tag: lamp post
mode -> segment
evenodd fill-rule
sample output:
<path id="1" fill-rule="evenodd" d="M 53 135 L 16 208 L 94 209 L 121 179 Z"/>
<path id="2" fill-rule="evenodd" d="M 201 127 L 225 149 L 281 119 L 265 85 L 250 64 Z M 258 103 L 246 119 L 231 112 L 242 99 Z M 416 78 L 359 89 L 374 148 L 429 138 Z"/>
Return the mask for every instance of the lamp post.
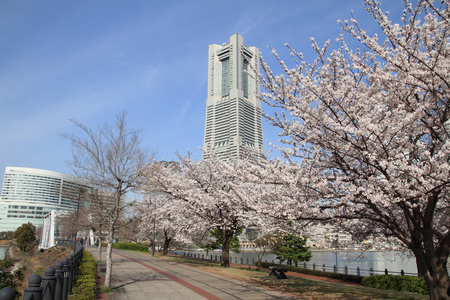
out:
<path id="1" fill-rule="evenodd" d="M 153 232 L 152 247 L 152 256 L 154 256 L 155 250 L 155 217 L 153 220 Z"/>
<path id="2" fill-rule="evenodd" d="M 338 266 L 337 248 L 338 248 L 339 239 L 338 241 L 339 237 L 336 233 L 335 238 L 336 238 L 335 243 L 335 254 L 336 266 L 336 270 Z"/>
<path id="3" fill-rule="evenodd" d="M 76 246 L 76 239 L 78 231 L 78 226 L 79 210 L 80 202 L 81 192 L 78 192 L 77 202 L 76 219 L 75 230 L 74 239 L 74 243 L 73 252 L 75 252 Z"/>

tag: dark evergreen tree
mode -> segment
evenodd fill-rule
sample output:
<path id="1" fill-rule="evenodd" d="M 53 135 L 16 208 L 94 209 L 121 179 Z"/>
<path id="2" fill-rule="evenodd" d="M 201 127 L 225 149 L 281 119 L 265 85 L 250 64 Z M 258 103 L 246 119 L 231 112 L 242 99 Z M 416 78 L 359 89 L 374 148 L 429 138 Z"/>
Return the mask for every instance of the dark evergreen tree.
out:
<path id="1" fill-rule="evenodd" d="M 287 260 L 288 264 L 292 264 L 293 261 L 297 266 L 297 262 L 302 261 L 308 261 L 312 258 L 312 253 L 306 245 L 307 238 L 303 236 L 296 236 L 292 234 L 284 234 L 273 238 L 272 248 L 272 252 L 277 255 L 277 259 L 282 261 Z"/>
<path id="2" fill-rule="evenodd" d="M 35 234 L 36 228 L 32 223 L 28 222 L 19 227 L 15 232 L 14 236 L 15 242 L 16 240 L 17 245 L 21 251 L 26 251 L 28 247 L 32 245 L 36 240 Z"/>

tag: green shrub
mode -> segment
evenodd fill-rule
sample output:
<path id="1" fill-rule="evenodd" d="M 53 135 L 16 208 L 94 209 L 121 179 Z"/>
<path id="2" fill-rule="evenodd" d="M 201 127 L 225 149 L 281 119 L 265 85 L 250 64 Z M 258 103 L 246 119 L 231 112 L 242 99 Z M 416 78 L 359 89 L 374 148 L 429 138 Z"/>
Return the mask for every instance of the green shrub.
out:
<path id="1" fill-rule="evenodd" d="M 115 243 L 113 244 L 113 248 L 116 249 L 129 250 L 146 252 L 148 251 L 148 247 L 144 245 L 134 243 L 124 242 L 118 242 L 120 243 Z"/>
<path id="2" fill-rule="evenodd" d="M 9 259 L 0 260 L 0 290 L 7 287 L 11 288 L 17 292 L 17 288 L 21 285 L 21 283 L 24 278 L 24 273 L 27 267 L 23 266 L 18 268 L 14 268 L 14 262 Z"/>
<path id="3" fill-rule="evenodd" d="M 406 291 L 419 294 L 425 295 L 429 294 L 428 286 L 427 285 L 424 279 L 425 278 L 420 277 L 410 276 L 400 276 L 401 278 L 401 291 Z"/>
<path id="4" fill-rule="evenodd" d="M 73 300 L 95 300 L 96 296 L 96 288 L 97 264 L 94 258 L 87 250 L 83 250 L 83 258 L 79 270 L 78 275 L 75 279 L 73 287 L 73 296 L 70 298 Z"/>
<path id="5" fill-rule="evenodd" d="M 82 275 L 77 277 L 77 281 L 74 287 L 73 286 L 73 291 L 74 295 L 70 299 L 77 300 L 92 300 L 96 299 L 96 277 L 91 275 Z"/>
<path id="6" fill-rule="evenodd" d="M 375 275 L 373 276 L 365 277 L 362 282 L 363 285 L 369 287 L 381 289 L 391 289 L 389 288 L 394 289 L 393 287 L 395 284 L 393 275 Z M 396 291 L 399 288 L 395 288 Z"/>
<path id="7" fill-rule="evenodd" d="M 335 279 L 341 280 L 347 282 L 357 283 L 360 284 L 364 277 L 355 275 L 347 275 L 339 273 L 330 272 L 326 272 L 318 270 L 313 270 L 289 265 L 285 265 L 263 262 L 262 261 L 261 266 L 261 267 L 265 268 L 269 268 L 271 266 L 276 266 L 285 268 L 289 271 L 294 272 L 318 276 Z"/>
<path id="8" fill-rule="evenodd" d="M 79 274 L 96 274 L 96 270 L 97 266 L 96 262 L 86 261 L 84 263 L 83 261 L 79 268 Z"/>
<path id="9" fill-rule="evenodd" d="M 422 277 L 411 276 L 401 275 L 403 276 L 387 275 L 376 275 L 372 276 L 366 277 L 361 281 L 364 286 L 376 288 L 381 289 L 393 290 L 398 291 L 415 293 L 424 295 L 429 294 L 428 288 L 425 281 Z"/>

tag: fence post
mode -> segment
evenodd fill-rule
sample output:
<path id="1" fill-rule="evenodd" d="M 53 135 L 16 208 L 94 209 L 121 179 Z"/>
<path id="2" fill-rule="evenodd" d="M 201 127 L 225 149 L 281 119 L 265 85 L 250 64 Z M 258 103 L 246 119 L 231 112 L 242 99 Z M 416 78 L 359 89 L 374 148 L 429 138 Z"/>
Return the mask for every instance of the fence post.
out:
<path id="1" fill-rule="evenodd" d="M 41 300 L 42 298 L 42 293 L 43 289 L 41 286 L 41 282 L 42 280 L 40 276 L 36 274 L 34 274 L 29 277 L 28 282 L 28 286 L 24 288 L 24 294 L 23 299 L 26 300 Z"/>
<path id="2" fill-rule="evenodd" d="M 357 276 L 360 276 L 360 269 L 358 265 L 357 270 Z"/>
<path id="3" fill-rule="evenodd" d="M 333 265 L 333 272 L 336 273 L 337 273 L 337 269 L 336 265 Z"/>
<path id="4" fill-rule="evenodd" d="M 11 288 L 7 287 L 0 290 L 0 299 L 9 300 L 14 300 L 16 292 Z"/>
<path id="5" fill-rule="evenodd" d="M 43 277 L 42 276 L 42 281 L 43 293 L 42 300 L 54 300 L 55 298 L 55 292 L 56 280 L 55 271 L 56 271 L 54 267 L 49 266 L 45 269 L 45 273 Z"/>
<path id="6" fill-rule="evenodd" d="M 74 277 L 78 277 L 79 267 L 81 264 L 82 259 L 83 255 L 83 247 L 80 243 L 80 245 L 76 252 L 75 251 L 74 262 L 75 264 Z"/>
<path id="7" fill-rule="evenodd" d="M 74 278 L 75 266 L 74 260 L 74 256 L 73 254 L 69 256 L 69 275 L 68 292 L 70 294 L 72 294 L 72 283 Z"/>
<path id="8" fill-rule="evenodd" d="M 313 263 L 313 270 L 316 270 L 316 265 L 317 264 Z"/>
<path id="9" fill-rule="evenodd" d="M 345 271 L 345 275 L 348 275 L 348 268 L 346 265 L 344 269 Z"/>
<path id="10" fill-rule="evenodd" d="M 69 260 L 68 258 L 64 258 L 62 262 L 63 262 L 63 268 L 64 274 L 62 298 L 62 300 L 66 300 L 68 296 L 69 288 L 69 281 L 70 271 Z"/>
<path id="11" fill-rule="evenodd" d="M 370 276 L 371 276 L 375 275 L 374 274 L 373 268 L 370 268 L 370 272 L 369 270 Z"/>
<path id="12" fill-rule="evenodd" d="M 55 293 L 54 299 L 57 300 L 61 300 L 62 298 L 63 287 L 64 279 L 63 263 L 61 262 L 57 262 L 55 265 L 55 274 L 56 278 Z"/>
<path id="13" fill-rule="evenodd" d="M 327 271 L 326 270 L 326 267 L 324 263 L 323 265 L 323 272 Z"/>

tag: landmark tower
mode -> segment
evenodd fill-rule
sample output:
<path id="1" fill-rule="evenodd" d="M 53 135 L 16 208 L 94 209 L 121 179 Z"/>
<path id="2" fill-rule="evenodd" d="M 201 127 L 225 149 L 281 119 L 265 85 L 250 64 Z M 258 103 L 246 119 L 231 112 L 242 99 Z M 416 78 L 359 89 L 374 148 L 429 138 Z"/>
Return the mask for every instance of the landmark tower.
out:
<path id="1" fill-rule="evenodd" d="M 208 154 L 214 151 L 218 157 L 223 159 L 232 158 L 241 158 L 245 147 L 260 155 L 264 154 L 260 93 L 260 88 L 258 80 L 260 56 L 258 48 L 244 45 L 242 36 L 236 34 L 231 36 L 229 42 L 222 45 L 213 44 L 209 46 L 208 65 L 208 93 L 207 98 L 204 143 L 203 147 L 204 153 L 202 158 L 207 158 Z"/>

